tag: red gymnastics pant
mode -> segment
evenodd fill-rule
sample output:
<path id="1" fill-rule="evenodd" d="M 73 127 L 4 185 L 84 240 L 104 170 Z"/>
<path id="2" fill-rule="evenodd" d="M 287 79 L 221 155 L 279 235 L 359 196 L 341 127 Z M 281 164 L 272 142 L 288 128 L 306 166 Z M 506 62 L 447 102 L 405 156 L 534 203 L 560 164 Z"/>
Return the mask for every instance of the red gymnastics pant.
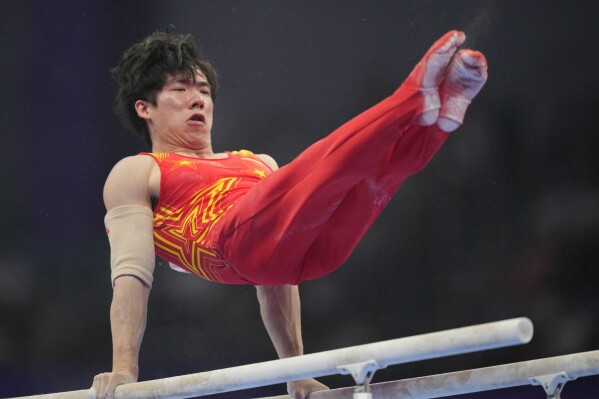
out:
<path id="1" fill-rule="evenodd" d="M 417 117 L 422 114 L 423 94 L 416 89 L 407 88 L 405 84 L 391 96 L 348 122 L 323 139 L 311 146 L 290 163 L 267 177 L 235 205 L 225 220 L 219 236 L 219 245 L 222 255 L 232 269 L 254 285 L 295 284 L 327 275 L 339 267 L 350 255 L 357 244 L 407 177 L 421 170 L 429 161 L 449 136 L 435 125 L 426 127 L 415 124 Z"/>

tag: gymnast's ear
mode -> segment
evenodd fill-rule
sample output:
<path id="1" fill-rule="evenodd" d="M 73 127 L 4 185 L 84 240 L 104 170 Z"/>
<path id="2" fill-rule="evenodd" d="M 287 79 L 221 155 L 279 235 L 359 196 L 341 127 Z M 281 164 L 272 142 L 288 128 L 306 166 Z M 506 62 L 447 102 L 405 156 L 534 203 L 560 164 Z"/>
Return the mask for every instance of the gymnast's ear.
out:
<path id="1" fill-rule="evenodd" d="M 138 116 L 143 119 L 150 119 L 150 111 L 149 113 L 150 104 L 149 102 L 142 100 L 137 100 L 134 105 Z"/>

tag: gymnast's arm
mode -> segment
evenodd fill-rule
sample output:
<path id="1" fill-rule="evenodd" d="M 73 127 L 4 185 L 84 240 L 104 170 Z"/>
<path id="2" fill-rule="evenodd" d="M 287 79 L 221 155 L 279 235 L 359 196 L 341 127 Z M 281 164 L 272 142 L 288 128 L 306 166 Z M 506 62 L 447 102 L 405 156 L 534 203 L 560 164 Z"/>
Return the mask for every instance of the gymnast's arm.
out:
<path id="1" fill-rule="evenodd" d="M 104 200 L 107 210 L 106 223 L 111 249 L 111 261 L 113 289 L 113 297 L 110 312 L 110 316 L 113 346 L 113 372 L 101 373 L 94 378 L 93 386 L 97 399 L 112 398 L 114 390 L 118 385 L 136 382 L 138 378 L 138 357 L 146 324 L 148 299 L 151 285 L 154 264 L 153 229 L 150 192 L 148 186 L 149 176 L 152 166 L 150 157 L 128 157 L 118 163 L 111 172 L 104 187 Z"/>
<path id="2" fill-rule="evenodd" d="M 279 357 L 284 358 L 301 355 L 303 354 L 303 345 L 301 333 L 300 300 L 298 286 L 294 285 L 287 285 L 283 286 L 256 286 L 262 319 Z M 311 392 L 329 389 L 326 386 L 312 379 L 307 379 L 296 381 L 288 382 L 287 386 L 289 395 L 294 399 L 305 399 Z"/>
<path id="3" fill-rule="evenodd" d="M 287 285 L 283 286 L 256 286 L 262 319 L 279 357 L 284 358 L 303 354 L 303 344 L 301 334 L 300 300 L 298 286 Z M 288 392 L 293 399 L 305 399 L 311 392 L 328 389 L 329 388 L 313 379 L 298 380 L 287 383 Z M 265 154 L 258 154 L 259 158 L 274 171 L 278 169 L 278 165 L 273 158 Z"/>

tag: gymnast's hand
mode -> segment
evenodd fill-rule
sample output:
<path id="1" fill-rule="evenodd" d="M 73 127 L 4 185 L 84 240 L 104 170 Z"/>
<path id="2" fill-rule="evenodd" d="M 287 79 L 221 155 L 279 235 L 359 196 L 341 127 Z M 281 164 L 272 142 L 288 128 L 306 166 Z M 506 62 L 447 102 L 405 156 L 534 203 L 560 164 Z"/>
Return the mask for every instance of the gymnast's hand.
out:
<path id="1" fill-rule="evenodd" d="M 118 372 L 109 372 L 96 375 L 93 382 L 91 393 L 96 392 L 94 397 L 92 393 L 89 398 L 102 399 L 113 399 L 114 395 L 114 391 L 117 386 L 130 383 L 134 383 L 138 380 L 134 375 L 127 371 L 120 371 Z"/>
<path id="2" fill-rule="evenodd" d="M 296 381 L 288 382 L 287 387 L 289 395 L 293 399 L 304 399 L 309 398 L 309 395 L 313 392 L 326 390 L 330 389 L 326 386 L 313 379 L 305 379 Z"/>

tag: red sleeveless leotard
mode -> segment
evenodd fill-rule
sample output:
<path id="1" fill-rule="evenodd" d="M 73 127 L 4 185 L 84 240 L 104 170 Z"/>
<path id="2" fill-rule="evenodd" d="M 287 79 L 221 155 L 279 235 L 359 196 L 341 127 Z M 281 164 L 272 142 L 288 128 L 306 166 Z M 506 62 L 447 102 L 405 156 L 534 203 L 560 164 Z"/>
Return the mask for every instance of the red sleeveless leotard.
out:
<path id="1" fill-rule="evenodd" d="M 188 271 L 208 280 L 233 284 L 249 283 L 226 267 L 226 263 L 219 255 L 215 243 L 219 229 L 219 221 L 249 189 L 273 171 L 258 157 L 250 151 L 242 150 L 226 153 L 226 158 L 218 159 L 200 159 L 169 153 L 142 153 L 154 158 L 159 166 L 161 175 L 159 201 L 154 212 L 154 235 L 156 254 L 162 258 Z"/>

